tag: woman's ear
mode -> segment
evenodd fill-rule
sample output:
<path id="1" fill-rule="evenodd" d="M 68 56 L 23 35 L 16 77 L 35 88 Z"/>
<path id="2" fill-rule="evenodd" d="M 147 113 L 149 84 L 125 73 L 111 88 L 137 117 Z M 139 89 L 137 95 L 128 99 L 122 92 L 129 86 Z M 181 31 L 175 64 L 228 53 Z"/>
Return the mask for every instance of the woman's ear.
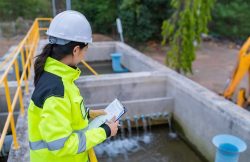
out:
<path id="1" fill-rule="evenodd" d="M 73 50 L 73 55 L 76 56 L 80 55 L 80 46 L 75 46 Z"/>

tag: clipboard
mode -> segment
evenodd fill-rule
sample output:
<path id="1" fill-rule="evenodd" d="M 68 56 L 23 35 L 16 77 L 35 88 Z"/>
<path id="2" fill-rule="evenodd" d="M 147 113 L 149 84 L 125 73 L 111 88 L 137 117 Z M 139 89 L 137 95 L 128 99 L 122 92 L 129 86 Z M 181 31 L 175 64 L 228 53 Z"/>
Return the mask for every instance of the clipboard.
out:
<path id="1" fill-rule="evenodd" d="M 118 117 L 117 116 L 115 121 L 119 120 L 127 111 L 126 107 L 123 107 L 124 111 L 119 114 Z"/>
<path id="2" fill-rule="evenodd" d="M 104 115 L 102 115 L 95 118 L 89 123 L 88 128 L 88 129 L 97 128 L 107 121 L 111 120 L 114 116 L 116 116 L 116 120 L 115 121 L 119 120 L 127 111 L 127 110 L 121 103 L 118 99 L 113 100 L 107 107 L 106 107 L 104 111 L 108 114 Z"/>

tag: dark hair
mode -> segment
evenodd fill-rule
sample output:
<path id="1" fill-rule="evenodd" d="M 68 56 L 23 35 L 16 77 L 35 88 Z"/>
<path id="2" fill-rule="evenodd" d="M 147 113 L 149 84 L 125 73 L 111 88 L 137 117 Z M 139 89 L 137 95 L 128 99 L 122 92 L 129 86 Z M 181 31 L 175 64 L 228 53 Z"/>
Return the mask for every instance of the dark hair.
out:
<path id="1" fill-rule="evenodd" d="M 64 45 L 50 44 L 45 45 L 41 54 L 37 55 L 36 58 L 34 65 L 35 76 L 34 79 L 34 83 L 35 87 L 44 70 L 45 63 L 48 57 L 51 57 L 59 61 L 65 57 L 65 56 L 73 54 L 73 50 L 76 46 L 80 46 L 80 49 L 82 49 L 86 46 L 88 45 L 88 44 L 77 42 L 72 41 Z"/>

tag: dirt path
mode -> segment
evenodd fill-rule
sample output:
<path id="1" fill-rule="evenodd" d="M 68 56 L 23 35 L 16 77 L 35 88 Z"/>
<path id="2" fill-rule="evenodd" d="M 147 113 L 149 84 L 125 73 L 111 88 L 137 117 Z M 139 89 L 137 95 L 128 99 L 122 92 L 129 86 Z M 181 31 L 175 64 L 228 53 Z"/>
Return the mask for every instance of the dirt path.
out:
<path id="1" fill-rule="evenodd" d="M 210 42 L 203 42 L 197 51 L 196 59 L 193 64 L 193 75 L 188 75 L 189 78 L 195 81 L 213 91 L 217 93 L 222 92 L 225 86 L 226 81 L 230 75 L 236 63 L 237 57 L 238 49 L 234 47 L 230 44 L 220 44 L 209 41 Z M 143 53 L 149 56 L 163 64 L 164 64 L 164 60 L 167 49 L 166 47 L 161 47 L 155 43 L 151 43 L 147 45 L 150 47 L 144 47 L 140 49 Z"/>
<path id="2" fill-rule="evenodd" d="M 0 41 L 0 57 L 4 55 L 9 49 L 11 46 L 16 45 L 18 44 L 23 37 L 24 36 L 16 36 L 18 37 L 10 38 L 1 38 Z"/>

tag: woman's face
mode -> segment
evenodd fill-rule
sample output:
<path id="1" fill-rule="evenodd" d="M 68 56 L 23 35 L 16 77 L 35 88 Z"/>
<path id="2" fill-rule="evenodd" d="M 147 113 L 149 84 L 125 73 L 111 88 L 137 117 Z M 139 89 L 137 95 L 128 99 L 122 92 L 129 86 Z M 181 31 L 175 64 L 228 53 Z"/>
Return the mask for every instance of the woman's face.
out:
<path id="1" fill-rule="evenodd" d="M 88 47 L 88 45 L 86 46 L 85 47 L 81 49 L 80 46 L 76 46 L 73 51 L 72 64 L 75 65 L 76 65 L 81 62 L 82 59 L 83 61 L 84 56 L 87 51 Z"/>

